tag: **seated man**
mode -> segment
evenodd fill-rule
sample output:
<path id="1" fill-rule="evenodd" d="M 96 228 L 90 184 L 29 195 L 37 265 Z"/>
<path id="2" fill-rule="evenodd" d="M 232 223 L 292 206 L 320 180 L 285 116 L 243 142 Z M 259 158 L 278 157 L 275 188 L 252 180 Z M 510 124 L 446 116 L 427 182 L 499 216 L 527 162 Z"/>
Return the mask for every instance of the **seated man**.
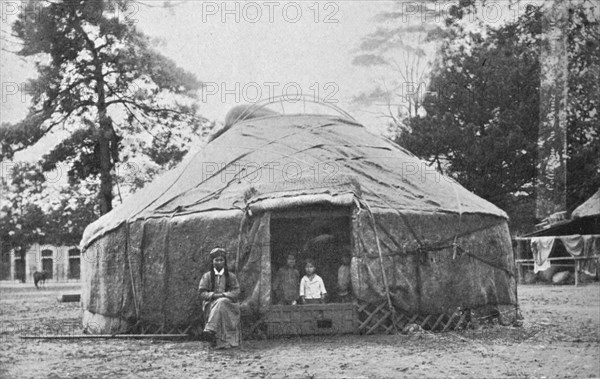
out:
<path id="1" fill-rule="evenodd" d="M 213 342 L 214 346 L 218 348 L 238 347 L 240 343 L 240 308 L 237 301 L 240 293 L 240 289 L 236 276 L 228 271 L 226 257 L 226 250 L 219 248 L 215 248 L 210 253 L 210 258 L 212 262 L 211 270 L 203 275 L 200 281 L 199 288 L 199 293 L 200 297 L 203 301 L 203 309 L 205 324 L 204 331 L 202 337 L 203 340 Z"/>

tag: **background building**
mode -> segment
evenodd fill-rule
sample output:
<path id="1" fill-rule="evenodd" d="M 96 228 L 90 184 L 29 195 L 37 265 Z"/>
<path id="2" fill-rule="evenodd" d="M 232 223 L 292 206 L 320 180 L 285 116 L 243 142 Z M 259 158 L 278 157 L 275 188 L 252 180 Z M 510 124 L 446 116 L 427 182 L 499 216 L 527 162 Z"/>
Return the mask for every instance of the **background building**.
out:
<path id="1" fill-rule="evenodd" d="M 49 281 L 60 282 L 67 282 L 71 281 L 78 282 L 80 279 L 80 271 L 81 251 L 75 246 L 64 246 L 42 245 L 36 243 L 27 251 L 24 262 L 12 249 L 4 259 L 8 258 L 8 262 L 3 262 L 3 269 L 0 273 L 0 280 L 21 281 L 24 276 L 26 282 L 33 282 L 33 272 L 45 270 L 51 274 Z"/>

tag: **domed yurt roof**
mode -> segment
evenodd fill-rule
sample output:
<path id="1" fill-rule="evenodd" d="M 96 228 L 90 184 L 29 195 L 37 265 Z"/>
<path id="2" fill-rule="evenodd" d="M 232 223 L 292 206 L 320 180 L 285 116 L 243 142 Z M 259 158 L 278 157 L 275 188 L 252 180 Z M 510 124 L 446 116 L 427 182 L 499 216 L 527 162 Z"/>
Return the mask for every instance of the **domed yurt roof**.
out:
<path id="1" fill-rule="evenodd" d="M 384 137 L 372 134 L 362 125 L 345 117 L 330 115 L 297 114 L 293 115 L 269 114 L 263 117 L 240 121 L 174 168 L 131 197 L 124 203 L 86 228 L 82 243 L 84 248 L 100 236 L 127 221 L 219 210 L 242 210 L 257 200 L 280 199 L 292 196 L 296 198 L 303 195 L 333 201 L 346 194 L 360 191 L 362 198 L 369 203 L 374 212 L 384 209 L 406 212 L 480 213 L 506 218 L 506 213 L 494 205 L 470 192 L 451 179 L 437 172 L 424 161 Z"/>

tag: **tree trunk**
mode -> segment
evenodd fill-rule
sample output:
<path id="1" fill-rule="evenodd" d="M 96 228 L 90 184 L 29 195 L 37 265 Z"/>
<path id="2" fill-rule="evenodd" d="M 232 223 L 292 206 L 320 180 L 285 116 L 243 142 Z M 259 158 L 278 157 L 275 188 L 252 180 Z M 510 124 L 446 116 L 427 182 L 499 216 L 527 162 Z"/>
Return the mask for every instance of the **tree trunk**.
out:
<path id="1" fill-rule="evenodd" d="M 22 262 L 23 266 L 22 270 L 23 271 L 18 273 L 20 281 L 25 284 L 26 280 L 27 265 L 26 258 L 26 253 L 27 251 L 24 245 L 19 245 L 20 249 L 19 252 L 20 262 Z"/>
<path id="2" fill-rule="evenodd" d="M 98 101 L 97 105 L 99 117 L 98 144 L 98 149 L 100 162 L 100 190 L 99 197 L 101 214 L 104 215 L 112 210 L 113 190 L 113 182 L 112 173 L 113 163 L 111 159 L 110 146 L 110 142 L 113 137 L 113 132 L 112 121 L 108 115 L 104 87 L 104 79 L 102 73 L 102 64 L 96 64 L 96 81 L 97 85 L 96 89 L 98 96 Z"/>
<path id="3" fill-rule="evenodd" d="M 100 191 L 99 195 L 100 199 L 100 206 L 101 214 L 104 215 L 112 210 L 112 201 L 113 197 L 112 186 L 113 188 L 111 170 L 113 165 L 111 161 L 109 145 L 111 130 L 111 122 L 105 115 L 103 120 L 103 116 L 100 116 L 100 127 L 98 139 L 99 146 L 100 172 Z"/>

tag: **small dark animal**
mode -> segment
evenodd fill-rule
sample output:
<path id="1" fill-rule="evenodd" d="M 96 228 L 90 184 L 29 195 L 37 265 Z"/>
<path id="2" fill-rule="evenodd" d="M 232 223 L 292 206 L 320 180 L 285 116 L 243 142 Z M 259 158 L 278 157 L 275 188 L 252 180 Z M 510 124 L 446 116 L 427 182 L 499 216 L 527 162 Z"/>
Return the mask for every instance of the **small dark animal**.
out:
<path id="1" fill-rule="evenodd" d="M 39 289 L 39 288 L 38 284 L 45 285 L 45 281 L 50 278 L 50 274 L 46 271 L 42 271 L 40 272 L 36 271 L 33 275 L 35 287 Z"/>

